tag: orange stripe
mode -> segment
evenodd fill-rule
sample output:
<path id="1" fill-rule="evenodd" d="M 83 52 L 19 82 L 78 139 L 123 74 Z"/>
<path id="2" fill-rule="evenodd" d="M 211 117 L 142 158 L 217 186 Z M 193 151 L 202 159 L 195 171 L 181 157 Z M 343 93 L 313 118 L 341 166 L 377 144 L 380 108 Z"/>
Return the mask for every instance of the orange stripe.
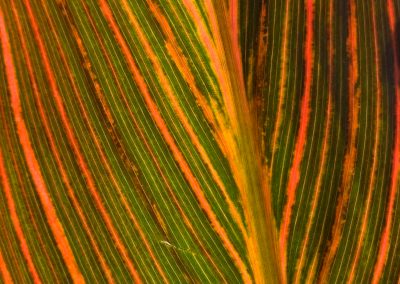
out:
<path id="1" fill-rule="evenodd" d="M 25 238 L 24 234 L 18 215 L 16 207 L 12 193 L 12 189 L 9 182 L 4 162 L 1 150 L 0 151 L 0 175 L 3 182 L 3 186 L 7 201 L 8 208 L 10 212 L 12 222 L 18 238 L 21 247 L 22 253 L 27 262 L 28 268 L 32 276 L 34 283 L 41 283 L 41 280 L 34 264 L 29 248 L 28 244 Z"/>
<path id="2" fill-rule="evenodd" d="M 213 2 L 210 0 L 205 0 L 204 3 L 208 16 L 208 21 L 210 24 L 214 44 L 207 44 L 205 40 L 206 49 L 211 56 L 210 57 L 215 66 L 215 73 L 220 84 L 220 89 L 227 115 L 229 119 L 228 122 L 235 135 L 239 130 L 238 111 L 236 107 L 236 101 L 241 99 L 240 95 L 244 95 L 242 99 L 245 99 L 245 92 L 243 80 L 243 76 L 239 77 L 238 74 L 241 67 L 234 64 L 230 66 L 228 61 L 234 56 L 229 52 L 230 50 L 225 48 L 223 35 L 220 30 L 220 21 L 222 27 L 225 28 L 224 23 L 225 18 L 223 18 L 225 14 L 219 10 L 215 10 Z M 228 41 L 226 45 L 232 48 L 232 42 Z M 222 20 L 217 19 L 217 15 L 221 16 Z M 238 79 L 238 81 L 233 81 L 234 79 Z M 217 12 L 222 13 L 222 15 L 218 14 Z M 198 13 L 196 9 L 194 12 Z"/>
<path id="3" fill-rule="evenodd" d="M 161 266 L 158 262 L 149 242 L 146 237 L 144 232 L 143 232 L 139 222 L 136 218 L 131 209 L 128 201 L 125 197 L 120 186 L 115 178 L 111 167 L 105 155 L 100 142 L 90 122 L 90 119 L 84 106 L 85 104 L 82 100 L 78 90 L 75 84 L 74 80 L 70 74 L 72 74 L 70 70 L 68 70 L 69 78 L 72 83 L 74 92 L 78 101 L 81 110 L 85 120 L 87 123 L 96 148 L 100 156 L 102 163 L 106 168 L 106 170 L 110 177 L 117 191 L 122 203 L 135 227 L 138 232 L 140 237 L 149 253 L 151 258 L 155 264 L 157 270 L 160 274 L 163 279 L 164 283 L 169 283 L 168 279 L 163 270 Z M 78 47 L 88 66 L 89 72 L 92 80 L 97 83 L 94 75 L 90 67 L 89 59 L 88 59 L 81 40 L 76 29 L 72 28 L 72 33 L 78 45 Z M 103 95 L 100 88 L 96 88 L 96 93 L 102 93 L 97 95 L 104 97 L 104 93 Z M 67 61 L 64 55 L 62 56 L 65 66 L 69 69 Z M 112 114 L 108 111 L 109 115 Z"/>
<path id="4" fill-rule="evenodd" d="M 194 23 L 196 23 L 196 27 L 198 34 L 205 49 L 206 50 L 211 61 L 210 62 L 211 66 L 213 66 L 215 72 L 215 76 L 216 76 L 220 86 L 223 86 L 222 90 L 222 93 L 226 93 L 227 88 L 226 79 L 223 75 L 223 71 L 220 60 L 218 55 L 218 51 L 216 49 L 215 43 L 212 37 L 209 33 L 204 20 L 195 3 L 191 0 L 183 0 L 183 4 L 191 17 Z"/>
<path id="5" fill-rule="evenodd" d="M 51 69 L 51 67 L 44 44 L 39 31 L 38 25 L 32 11 L 29 0 L 24 0 L 27 10 L 29 19 L 33 28 L 34 36 L 37 42 L 44 66 L 55 101 L 56 105 L 61 117 L 61 119 L 66 131 L 68 140 L 77 158 L 77 162 L 81 170 L 87 181 L 87 185 L 102 216 L 106 225 L 110 232 L 132 276 L 137 282 L 141 282 L 140 277 L 129 257 L 129 254 L 112 223 L 111 218 L 104 207 L 100 196 L 96 188 L 93 178 L 79 149 L 78 143 L 66 113 L 60 93 L 59 93 L 55 77 Z"/>
<path id="6" fill-rule="evenodd" d="M 182 216 L 185 223 L 196 240 L 198 244 L 202 249 L 206 255 L 207 258 L 220 276 L 223 278 L 222 274 L 203 245 L 203 243 L 200 239 L 190 222 L 189 218 L 185 214 L 178 201 L 167 179 L 164 175 L 158 163 L 156 158 L 151 150 L 146 138 L 141 130 L 141 128 L 138 124 L 134 115 L 129 107 L 129 104 L 126 98 L 125 93 L 122 89 L 119 78 L 115 71 L 113 67 L 110 59 L 101 40 L 101 35 L 97 31 L 91 19 L 86 6 L 84 4 L 84 9 L 91 23 L 97 38 L 99 39 L 99 43 L 101 47 L 103 53 L 106 58 L 108 65 L 112 72 L 115 81 L 126 106 L 138 132 L 139 132 L 141 138 L 153 160 L 156 166 L 158 171 L 163 179 L 174 202 Z M 102 106 L 105 112 L 111 115 L 110 111 L 107 108 L 106 103 L 104 98 L 102 98 Z M 102 95 L 100 89 L 96 89 L 98 95 Z M 92 77 L 96 75 L 92 74 L 91 77 L 95 83 L 95 77 Z M 108 121 L 113 118 L 107 116 Z"/>
<path id="7" fill-rule="evenodd" d="M 196 231 L 191 224 L 189 218 L 185 215 L 184 210 L 180 207 L 180 203 L 177 199 L 167 179 L 164 175 L 158 163 L 156 158 L 151 150 L 146 138 L 141 130 L 141 128 L 138 124 L 134 115 L 129 107 L 129 104 L 126 98 L 125 93 L 122 89 L 119 78 L 115 71 L 113 67 L 110 59 L 101 41 L 101 35 L 97 31 L 91 19 L 86 6 L 84 4 L 84 9 L 91 23 L 97 38 L 99 39 L 99 43 L 101 47 L 103 53 L 112 72 L 115 81 L 118 87 L 119 91 L 121 95 L 138 132 L 139 132 L 141 139 L 145 145 L 155 164 L 159 173 L 164 181 L 173 200 L 175 205 L 178 209 L 180 213 L 183 218 L 185 224 L 189 229 L 190 233 L 194 236 L 198 244 L 204 252 L 207 258 L 220 276 L 223 278 L 223 276 L 219 269 L 207 251 L 199 237 L 196 233 Z M 111 114 L 106 105 L 104 98 L 100 100 L 102 100 L 102 106 L 105 112 L 111 115 Z M 97 95 L 102 95 L 100 88 L 96 88 Z M 91 78 L 95 81 L 95 74 L 90 74 Z M 160 220 L 161 226 L 164 228 L 163 224 L 164 222 Z M 108 116 L 107 116 L 108 121 L 113 118 Z M 161 216 L 158 214 L 159 218 Z"/>
<path id="8" fill-rule="evenodd" d="M 126 59 L 135 81 L 144 98 L 147 105 L 148 109 L 171 151 L 182 172 L 198 200 L 201 207 L 205 212 L 209 219 L 214 229 L 220 237 L 225 247 L 236 265 L 239 269 L 245 279 L 250 280 L 246 265 L 243 262 L 240 256 L 229 239 L 227 234 L 224 229 L 220 224 L 205 196 L 198 182 L 192 173 L 186 161 L 176 145 L 174 140 L 158 110 L 157 106 L 153 100 L 145 82 L 130 52 L 129 48 L 118 27 L 113 17 L 111 10 L 105 0 L 100 0 L 100 7 L 105 17 L 117 40 Z"/>
<path id="9" fill-rule="evenodd" d="M 19 251 L 13 248 L 11 243 L 13 242 L 10 232 L 5 223 L 4 217 L 10 216 L 16 234 L 19 241 L 23 256 L 28 263 L 28 268 L 35 283 L 41 283 L 35 268 L 32 261 L 31 255 L 20 224 L 13 197 L 12 196 L 12 190 L 8 178 L 5 166 L 3 156 L 0 150 L 0 185 L 3 189 L 6 197 L 8 210 L 3 211 L 4 216 L 1 216 L 0 220 L 1 226 L 1 242 L 7 247 L 8 244 L 9 249 L 6 249 L 7 254 L 9 259 L 11 259 L 11 267 L 15 269 L 13 273 L 23 278 L 23 271 L 25 266 L 18 262 L 19 255 Z M 0 265 L 6 265 L 6 263 L 1 263 L 0 261 Z"/>
<path id="10" fill-rule="evenodd" d="M 333 90 L 333 58 L 334 54 L 333 39 L 333 0 L 329 1 L 329 16 L 328 23 L 329 27 L 328 42 L 328 98 L 327 112 L 326 123 L 324 134 L 323 144 L 322 151 L 322 158 L 320 168 L 318 175 L 317 180 L 315 187 L 315 194 L 313 197 L 311 208 L 311 214 L 309 218 L 306 227 L 305 239 L 302 241 L 300 257 L 296 264 L 296 270 L 294 278 L 294 283 L 300 283 L 301 279 L 301 275 L 305 262 L 306 252 L 308 248 L 309 238 L 310 233 L 312 225 L 316 212 L 316 208 L 319 200 L 319 196 L 321 191 L 322 181 L 327 158 L 327 154 L 329 146 L 329 135 L 331 128 L 332 104 L 332 98 L 331 98 Z"/>
<path id="11" fill-rule="evenodd" d="M 217 117 L 217 121 L 215 118 L 207 102 L 195 84 L 195 80 L 192 75 L 189 67 L 184 57 L 179 52 L 175 46 L 167 42 L 166 47 L 169 54 L 191 89 L 192 92 L 196 98 L 197 103 L 203 111 L 206 119 L 210 124 L 213 136 L 222 154 L 227 160 L 231 167 L 232 172 L 235 173 L 235 169 L 231 166 L 234 165 L 232 154 L 230 150 L 232 149 L 232 143 L 228 133 L 219 127 L 216 126 L 221 124 L 221 117 Z M 236 223 L 240 226 L 243 234 L 246 235 L 243 229 L 243 223 L 240 214 L 234 213 L 236 211 L 235 206 L 231 200 L 218 174 L 204 151 L 201 155 L 216 182 L 221 189 L 226 200 L 231 203 L 230 208 L 231 213 L 234 218 Z M 235 181 L 237 181 L 237 175 L 233 174 Z"/>
<path id="12" fill-rule="evenodd" d="M 233 99 L 233 91 L 230 85 L 229 75 L 224 73 L 228 73 L 225 69 L 227 64 L 224 60 L 226 51 L 222 46 L 221 40 L 218 34 L 218 21 L 213 16 L 215 13 L 212 3 L 207 2 L 207 6 L 209 10 L 210 20 L 214 29 L 214 35 L 217 39 L 215 40 L 211 37 L 199 11 L 195 3 L 191 0 L 183 0 L 183 4 L 194 22 L 196 23 L 197 32 L 203 46 L 207 52 L 213 70 L 218 82 L 218 88 L 217 93 L 222 95 L 223 102 L 211 100 L 210 103 L 219 126 L 220 130 L 216 133 L 217 135 L 216 140 L 219 145 L 222 152 L 227 159 L 232 171 L 235 181 L 239 188 L 242 188 L 237 167 L 238 163 L 238 153 L 232 149 L 236 149 L 236 139 L 234 136 L 238 129 L 238 123 L 235 111 Z M 221 111 L 220 103 L 224 103 L 226 111 L 225 113 Z M 227 125 L 231 126 L 228 129 Z M 241 85 L 240 87 L 245 87 Z"/>
<path id="13" fill-rule="evenodd" d="M 123 7 L 127 13 L 130 20 L 137 34 L 149 57 L 152 62 L 161 84 L 172 104 L 174 110 L 190 138 L 207 167 L 210 170 L 212 177 L 221 190 L 226 201 L 227 201 L 229 210 L 234 220 L 239 227 L 243 235 L 246 237 L 247 233 L 240 215 L 226 190 L 224 185 L 208 156 L 204 148 L 200 142 L 192 127 L 185 114 L 181 108 L 179 102 L 176 98 L 168 80 L 168 79 L 164 73 L 155 53 L 152 49 L 150 44 L 147 40 L 140 27 L 140 26 L 131 10 L 127 1 L 122 1 Z"/>
<path id="14" fill-rule="evenodd" d="M 392 165 L 391 182 L 388 204 L 385 220 L 384 228 L 380 240 L 378 256 L 374 268 L 372 283 L 378 283 L 381 277 L 387 258 L 390 245 L 390 237 L 393 218 L 394 205 L 397 192 L 400 166 L 400 84 L 399 80 L 400 72 L 398 62 L 399 56 L 397 51 L 396 38 L 396 32 L 395 28 L 396 20 L 394 2 L 391 0 L 387 0 L 387 10 L 389 19 L 389 23 L 391 35 L 391 43 L 394 60 L 394 68 L 395 96 L 395 123 L 394 144 Z"/>
<path id="15" fill-rule="evenodd" d="M 204 2 L 207 14 L 207 21 L 211 29 L 211 36 L 207 28 L 196 4 L 191 0 L 183 0 L 184 5 L 192 19 L 196 24 L 197 32 L 203 46 L 207 52 L 208 56 L 219 86 L 218 94 L 222 95 L 222 100 L 215 101 L 211 99 L 210 103 L 219 126 L 220 130 L 217 134 L 222 134 L 222 138 L 217 140 L 219 145 L 223 145 L 221 149 L 229 164 L 235 181 L 240 191 L 245 188 L 243 176 L 243 170 L 237 167 L 241 165 L 240 152 L 237 148 L 237 137 L 241 137 L 239 126 L 238 111 L 245 108 L 243 104 L 247 104 L 243 78 L 237 75 L 239 66 L 230 63 L 229 59 L 233 59 L 233 55 L 227 53 L 232 45 L 229 38 L 223 37 L 220 31 L 228 29 L 225 22 L 227 20 L 223 4 L 219 5 L 219 10 L 215 11 L 213 2 L 209 0 Z M 224 106 L 225 111 L 221 111 L 220 104 Z M 249 119 L 249 114 L 241 116 Z M 224 48 L 224 43 L 230 48 Z M 220 21 L 217 15 L 223 20 Z M 231 72 L 228 70 L 236 70 Z M 240 109 L 236 108 L 240 105 Z M 249 127 L 249 124 L 244 127 Z M 230 151 L 225 150 L 230 148 Z M 222 27 L 219 26 L 220 22 Z"/>
<path id="16" fill-rule="evenodd" d="M 162 13 L 157 5 L 151 0 L 147 0 L 148 6 L 157 22 L 158 22 L 161 29 L 166 37 L 166 48 L 173 61 L 176 65 L 182 76 L 186 82 L 189 86 L 196 99 L 196 101 L 202 110 L 205 117 L 210 124 L 213 129 L 217 124 L 213 116 L 212 110 L 210 108 L 206 99 L 197 86 L 196 81 L 193 74 L 191 69 L 179 45 L 169 24 L 167 20 Z"/>
<path id="17" fill-rule="evenodd" d="M 305 238 L 302 243 L 301 248 L 301 253 L 296 265 L 296 270 L 294 279 L 294 283 L 300 283 L 302 270 L 304 266 L 305 262 L 306 253 L 309 241 L 310 232 L 311 230 L 316 212 L 317 204 L 318 206 L 320 191 L 321 193 L 322 180 L 324 173 L 327 158 L 327 154 L 329 146 L 329 134 L 331 127 L 331 119 L 332 109 L 331 94 L 330 92 L 328 99 L 327 113 L 326 124 L 324 134 L 323 146 L 322 151 L 322 159 L 320 167 L 315 188 L 315 194 L 313 197 L 311 208 L 311 215 L 309 216 L 306 228 Z"/>
<path id="18" fill-rule="evenodd" d="M 204 4 L 208 17 L 215 46 L 215 50 L 218 60 L 215 72 L 221 73 L 220 78 L 221 93 L 223 100 L 223 104 L 226 112 L 221 119 L 216 113 L 224 138 L 224 143 L 230 151 L 226 151 L 227 160 L 230 164 L 232 173 L 237 185 L 242 195 L 241 197 L 244 204 L 248 204 L 245 200 L 248 186 L 247 182 L 253 178 L 257 179 L 260 177 L 250 177 L 258 174 L 248 175 L 246 167 L 242 160 L 250 157 L 243 158 L 243 151 L 248 151 L 253 154 L 258 158 L 261 157 L 255 153 L 261 151 L 257 143 L 248 143 L 255 140 L 258 134 L 256 129 L 255 116 L 252 112 L 250 103 L 247 98 L 244 80 L 241 69 L 243 67 L 235 60 L 235 56 L 231 49 L 235 49 L 234 45 L 238 43 L 232 41 L 231 36 L 226 36 L 225 30 L 231 30 L 229 17 L 227 9 L 223 2 L 219 1 L 205 0 Z M 261 173 L 260 160 L 256 163 Z M 239 137 L 245 137 L 246 142 L 240 141 Z M 192 11 L 192 13 L 197 13 L 197 11 Z M 237 52 L 240 52 L 239 46 Z"/>
<path id="19" fill-rule="evenodd" d="M 36 158 L 22 114 L 18 83 L 16 75 L 15 67 L 13 62 L 11 49 L 4 21 L 2 10 L 0 10 L 0 31 L 3 54 L 5 60 L 6 70 L 6 74 L 9 90 L 11 94 L 11 104 L 13 111 L 18 134 L 28 167 L 30 172 L 45 213 L 50 227 L 53 233 L 58 247 L 61 253 L 72 278 L 75 283 L 84 283 L 84 279 L 79 269 L 67 238 L 65 235 L 63 228 L 56 214 L 56 210 L 52 203 L 51 198 L 47 190 L 44 179 L 43 179 L 39 164 Z"/>
<path id="20" fill-rule="evenodd" d="M 209 68 L 201 57 L 200 53 L 198 48 L 193 48 L 192 51 L 196 58 L 192 60 L 193 64 L 196 59 L 196 70 L 198 67 L 205 72 L 202 72 L 202 78 L 205 78 L 210 84 L 209 86 L 212 90 L 209 92 L 213 94 L 218 94 L 219 90 L 219 86 L 215 84 L 214 80 L 214 74 L 208 72 Z M 213 45 L 210 35 L 206 26 L 199 12 L 196 10 L 195 15 L 188 13 L 191 18 L 195 24 L 195 29 L 197 29 L 198 36 L 206 42 Z M 183 18 L 187 18 L 187 14 L 180 15 L 174 0 L 167 0 L 174 17 L 174 20 L 171 20 L 172 16 L 169 16 L 170 20 L 179 24 L 184 27 L 187 25 L 182 21 Z M 180 33 L 185 36 L 192 46 L 193 45 L 192 36 L 189 32 L 191 30 L 185 28 L 181 29 L 178 28 Z M 196 9 L 194 4 L 190 3 L 186 0 L 182 0 L 186 10 L 189 6 L 192 9 Z M 215 48 L 216 47 L 204 44 L 203 46 L 207 51 L 210 47 Z M 212 61 L 208 63 L 214 68 Z"/>
<path id="21" fill-rule="evenodd" d="M 214 115 L 216 116 L 219 126 L 223 128 L 222 133 L 224 140 L 228 145 L 225 147 L 233 147 L 229 143 L 235 139 L 232 136 L 232 132 L 235 133 L 238 129 L 238 122 L 236 118 L 236 110 L 233 96 L 234 92 L 232 88 L 228 70 L 227 71 L 226 51 L 223 47 L 222 40 L 219 35 L 218 21 L 215 15 L 216 15 L 213 5 L 210 1 L 205 1 L 205 5 L 207 9 L 208 15 L 207 21 L 209 22 L 212 29 L 212 35 L 210 35 L 203 19 L 195 3 L 191 0 L 183 0 L 183 3 L 196 25 L 197 32 L 203 46 L 207 52 L 213 70 L 219 84 L 219 90 L 217 90 L 222 96 L 222 102 L 226 111 L 225 113 L 221 114 L 221 110 L 215 101 L 211 101 L 211 105 L 214 110 Z M 227 156 L 228 161 L 232 164 L 233 156 L 236 155 L 227 151 L 223 153 Z M 227 129 L 226 125 L 230 125 L 230 129 Z"/>
<path id="22" fill-rule="evenodd" d="M 49 268 L 54 278 L 53 279 L 57 281 L 55 269 L 52 261 L 50 261 L 50 256 L 45 248 L 47 247 L 44 243 L 42 238 L 41 231 L 38 227 L 36 218 L 32 215 L 34 215 L 32 211 L 30 200 L 27 196 L 24 184 L 23 182 L 24 178 L 23 178 L 20 170 L 21 162 L 17 161 L 15 151 L 9 151 L 11 157 L 12 163 L 12 167 L 15 171 L 18 182 L 16 185 L 21 189 L 22 196 L 25 202 L 29 217 L 29 222 L 33 227 L 33 231 L 36 232 L 35 236 L 38 240 L 40 246 L 42 250 L 41 251 L 44 255 L 47 262 L 46 264 Z M 8 126 L 3 124 L 5 132 L 6 132 L 5 137 L 9 149 L 13 149 L 18 151 L 14 144 L 11 140 L 12 135 L 10 132 Z M 0 107 L 0 112 L 1 116 L 0 118 L 6 123 L 6 115 L 4 111 L 4 108 Z M 5 102 L 3 104 L 5 107 Z M 2 104 L 0 101 L 0 105 Z"/>
<path id="23" fill-rule="evenodd" d="M 289 177 L 287 193 L 287 200 L 283 212 L 282 222 L 280 230 L 280 241 L 281 260 L 283 264 L 283 269 L 286 269 L 286 254 L 287 242 L 291 220 L 292 208 L 295 202 L 297 186 L 300 179 L 300 165 L 303 158 L 307 136 L 306 138 L 309 121 L 309 116 L 310 110 L 309 105 L 313 76 L 312 72 L 313 66 L 313 59 L 314 55 L 313 46 L 313 23 L 314 11 L 313 0 L 306 0 L 306 33 L 304 54 L 305 60 L 305 77 L 304 94 L 301 101 L 300 120 L 300 126 L 298 136 L 296 141 L 292 166 L 289 173 Z"/>
<path id="24" fill-rule="evenodd" d="M 92 245 L 96 255 L 99 259 L 100 265 L 105 273 L 108 283 L 114 283 L 109 267 L 107 265 L 103 255 L 102 255 L 97 243 L 93 237 L 93 234 L 87 221 L 80 205 L 70 184 L 67 173 L 62 163 L 62 160 L 57 149 L 56 143 L 51 131 L 40 96 L 39 90 L 36 81 L 26 44 L 24 39 L 23 32 L 20 22 L 17 15 L 17 11 L 13 5 L 13 10 L 21 40 L 23 53 L 25 58 L 26 63 L 30 79 L 33 89 L 40 116 L 44 126 L 45 132 L 49 142 L 58 167 L 61 173 L 62 180 L 67 188 L 67 192 L 73 205 L 75 208 Z M 61 47 L 59 50 L 62 54 L 62 58 L 64 58 Z M 53 23 L 50 22 L 53 30 L 54 30 Z M 47 17 L 47 9 L 45 9 Z"/>
<path id="25" fill-rule="evenodd" d="M 152 62 L 161 84 L 165 91 L 178 117 L 205 164 L 210 171 L 212 177 L 220 189 L 228 205 L 229 210 L 235 222 L 239 227 L 244 237 L 246 237 L 247 233 L 240 215 L 235 205 L 231 199 L 218 173 L 213 166 L 213 164 L 209 158 L 207 153 L 194 131 L 183 110 L 181 109 L 180 104 L 176 97 L 167 77 L 163 71 L 159 61 L 158 62 L 157 56 L 152 49 L 150 44 L 147 40 L 126 0 L 122 0 L 123 7 L 126 11 L 131 22 L 135 30 L 149 57 Z"/>
<path id="26" fill-rule="evenodd" d="M 14 282 L 7 267 L 7 265 L 5 261 L 1 252 L 0 250 L 0 272 L 4 281 L 4 283 L 8 284 L 9 283 L 14 283 Z M 1 12 L 0 10 L 0 17 L 2 17 Z"/>
<path id="27" fill-rule="evenodd" d="M 7 100 L 5 96 L 7 95 L 7 91 L 1 93 L 0 98 L 0 118 L 1 124 L 0 122 L 1 127 L 5 132 L 3 136 L 5 141 L 3 145 L 4 147 L 4 152 L 8 152 L 11 156 L 13 164 L 9 168 L 15 169 L 15 173 L 20 182 L 20 176 L 18 168 L 15 164 L 14 157 L 14 153 L 9 146 L 7 150 L 7 148 L 10 144 L 10 139 L 11 135 L 9 131 L 9 127 L 11 123 L 7 122 L 7 118 L 5 112 L 5 108 L 7 104 Z M 0 220 L 1 227 L 0 225 L 0 235 L 3 236 L 2 243 L 6 246 L 11 246 L 10 239 L 11 237 L 9 233 L 8 229 L 5 224 L 5 221 L 2 217 Z M 8 256 L 11 260 L 11 267 L 15 267 L 16 260 L 18 259 L 18 254 L 17 250 L 13 249 L 6 250 Z M 2 67 L 3 59 L 1 54 L 0 64 Z M 2 184 L 1 172 L 0 175 L 0 189 Z M 16 188 L 20 184 L 15 184 Z M 15 145 L 14 145 L 12 149 L 15 150 Z M 5 165 L 3 165 L 5 170 L 6 170 Z M 4 94 L 4 100 L 2 97 Z M 22 193 L 26 193 L 23 191 L 22 189 Z M 21 274 L 18 271 L 17 274 Z M 15 280 L 19 282 L 19 279 Z M 0 265 L 2 265 L 1 261 Z M 0 147 L 1 150 L 1 144 Z"/>
<path id="28" fill-rule="evenodd" d="M 357 86 L 358 77 L 359 77 L 358 71 L 357 40 L 357 30 L 356 7 L 355 0 L 350 1 L 349 28 L 349 33 L 347 41 L 349 60 L 349 96 L 348 100 L 349 120 L 350 127 L 349 130 L 349 139 L 346 151 L 341 182 L 340 191 L 335 212 L 335 219 L 332 228 L 332 235 L 329 248 L 324 258 L 323 263 L 319 277 L 320 281 L 325 282 L 327 279 L 331 265 L 335 256 L 340 243 L 344 223 L 342 219 L 345 210 L 348 203 L 349 196 L 349 192 L 353 175 L 356 156 L 356 144 L 358 124 L 359 96 L 359 90 Z"/>
<path id="29" fill-rule="evenodd" d="M 225 32 L 230 29 L 225 2 L 206 0 L 204 2 L 216 48 L 220 59 L 224 78 L 226 86 L 221 88 L 230 128 L 223 129 L 227 134 L 225 140 L 231 145 L 231 170 L 240 191 L 246 217 L 248 229 L 254 237 L 246 240 L 247 249 L 250 265 L 253 271 L 254 282 L 265 281 L 267 274 L 272 273 L 271 277 L 276 278 L 276 281 L 283 281 L 283 276 L 277 265 L 277 247 L 274 246 L 274 242 L 266 243 L 267 239 L 274 240 L 276 231 L 272 219 L 268 218 L 267 224 L 263 221 L 258 220 L 255 216 L 261 212 L 267 216 L 272 216 L 272 209 L 270 205 L 270 191 L 263 171 L 260 145 L 254 141 L 259 137 L 256 121 L 246 94 L 244 78 L 239 76 L 241 66 L 237 66 L 231 48 L 233 44 L 229 33 Z M 265 257 L 266 249 L 269 256 Z M 231 104 L 233 109 L 228 109 Z"/>
<path id="30" fill-rule="evenodd" d="M 20 164 L 17 160 L 14 151 L 10 151 L 10 153 L 13 165 L 13 169 L 14 169 L 18 180 L 17 184 L 21 190 L 23 198 L 26 203 L 27 209 L 29 216 L 29 222 L 33 227 L 33 231 L 36 232 L 36 237 L 38 238 L 39 244 L 41 248 L 47 263 L 46 263 L 55 278 L 52 279 L 56 279 L 55 275 L 58 275 L 55 271 L 54 266 L 52 261 L 50 261 L 50 257 L 46 249 L 43 249 L 46 247 L 41 236 L 41 231 L 38 227 L 36 219 L 33 215 L 34 215 L 32 211 L 31 205 L 27 196 L 23 182 L 23 178 L 19 169 Z M 11 142 L 10 138 L 12 134 L 9 132 L 7 127 L 5 127 L 7 143 L 9 148 L 14 147 L 15 150 L 15 145 Z M 4 109 L 0 107 L 3 121 L 5 121 L 5 116 Z"/>
<path id="31" fill-rule="evenodd" d="M 376 173 L 378 161 L 377 156 L 378 156 L 379 140 L 379 134 L 381 126 L 380 120 L 381 110 L 381 95 L 382 90 L 379 72 L 380 72 L 379 65 L 380 67 L 379 52 L 376 25 L 376 19 L 374 1 L 371 1 L 372 7 L 372 11 L 373 31 L 374 39 L 375 69 L 376 88 L 377 93 L 376 98 L 376 125 L 374 141 L 373 156 L 373 161 L 372 165 L 367 198 L 360 231 L 355 254 L 354 259 L 351 265 L 348 283 L 353 283 L 355 275 L 355 271 L 359 261 L 367 227 L 369 217 L 370 209 L 372 202 L 372 194 L 374 190 L 375 186 L 376 177 Z"/>
<path id="32" fill-rule="evenodd" d="M 41 281 L 32 259 L 30 251 L 21 226 L 16 207 L 12 194 L 12 189 L 9 182 L 3 158 L 1 148 L 0 151 L 0 176 L 2 181 L 4 192 L 6 196 L 8 208 L 10 212 L 10 216 L 15 230 L 20 243 L 21 249 L 24 256 L 27 262 L 28 268 L 33 278 L 34 283 L 41 283 Z"/>
<path id="33" fill-rule="evenodd" d="M 168 53 L 178 69 L 181 75 L 189 87 L 196 100 L 197 105 L 200 107 L 205 118 L 209 124 L 212 131 L 213 136 L 220 150 L 226 158 L 226 147 L 223 140 L 223 134 L 217 126 L 218 124 L 210 107 L 205 97 L 196 85 L 196 81 L 194 77 L 187 61 L 185 57 L 179 47 L 178 43 L 174 40 L 173 35 L 170 35 L 168 29 L 165 33 L 169 41 L 166 42 L 166 48 Z M 162 29 L 163 27 L 162 22 L 159 22 Z M 158 15 L 153 15 L 157 18 Z M 151 9 L 152 6 L 149 5 Z"/>

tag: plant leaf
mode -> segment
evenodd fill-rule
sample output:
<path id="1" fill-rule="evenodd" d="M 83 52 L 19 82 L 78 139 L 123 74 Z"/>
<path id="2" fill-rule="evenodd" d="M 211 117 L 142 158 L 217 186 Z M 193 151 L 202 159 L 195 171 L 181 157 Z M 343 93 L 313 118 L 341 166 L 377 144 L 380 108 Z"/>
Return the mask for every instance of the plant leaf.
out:
<path id="1" fill-rule="evenodd" d="M 327 1 L 205 0 L 90 0 L 86 1 L 0 0 L 0 185 L 0 273 L 4 282 L 29 283 L 87 282 L 184 283 L 394 283 L 400 279 L 399 229 L 400 107 L 399 1 L 331 0 Z"/>

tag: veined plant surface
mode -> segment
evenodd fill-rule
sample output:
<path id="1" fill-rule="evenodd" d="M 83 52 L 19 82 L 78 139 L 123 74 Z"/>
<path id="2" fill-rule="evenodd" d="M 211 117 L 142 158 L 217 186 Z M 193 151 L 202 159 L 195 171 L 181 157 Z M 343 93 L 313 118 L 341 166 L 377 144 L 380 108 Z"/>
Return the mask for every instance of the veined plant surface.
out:
<path id="1" fill-rule="evenodd" d="M 0 0 L 0 281 L 7 283 L 396 283 L 400 280 L 400 0 Z"/>

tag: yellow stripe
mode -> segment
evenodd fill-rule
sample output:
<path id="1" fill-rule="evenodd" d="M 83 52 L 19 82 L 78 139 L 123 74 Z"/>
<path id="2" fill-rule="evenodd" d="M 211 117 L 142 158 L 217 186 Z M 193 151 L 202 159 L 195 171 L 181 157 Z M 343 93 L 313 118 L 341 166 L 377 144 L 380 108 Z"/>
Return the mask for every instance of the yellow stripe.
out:
<path id="1" fill-rule="evenodd" d="M 246 266 L 235 248 L 231 242 L 224 228 L 220 224 L 201 188 L 196 178 L 195 178 L 182 154 L 179 150 L 162 117 L 158 110 L 157 106 L 153 100 L 144 79 L 139 70 L 135 62 L 127 44 L 120 31 L 114 19 L 110 8 L 105 0 L 100 0 L 99 3 L 104 16 L 113 32 L 120 47 L 127 61 L 130 70 L 137 85 L 143 96 L 149 111 L 164 138 L 181 170 L 194 193 L 199 202 L 200 206 L 204 210 L 214 229 L 219 236 L 232 259 L 244 278 L 245 279 L 251 279 Z"/>
<path id="2" fill-rule="evenodd" d="M 178 117 L 201 157 L 210 171 L 214 180 L 221 190 L 226 201 L 227 201 L 229 210 L 234 220 L 240 228 L 242 234 L 246 238 L 247 233 L 238 210 L 231 199 L 218 173 L 215 169 L 204 148 L 194 131 L 184 112 L 181 108 L 167 77 L 164 73 L 156 55 L 152 49 L 150 44 L 147 40 L 137 20 L 129 6 L 126 0 L 122 0 L 122 5 L 128 15 L 129 19 L 133 26 L 150 59 L 159 78 L 161 85 L 164 89 Z"/>

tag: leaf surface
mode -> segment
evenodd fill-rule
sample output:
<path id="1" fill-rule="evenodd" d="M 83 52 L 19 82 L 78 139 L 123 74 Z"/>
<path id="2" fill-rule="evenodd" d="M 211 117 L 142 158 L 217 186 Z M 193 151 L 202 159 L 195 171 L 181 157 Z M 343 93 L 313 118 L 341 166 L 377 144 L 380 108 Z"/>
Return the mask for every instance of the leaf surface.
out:
<path id="1" fill-rule="evenodd" d="M 396 283 L 400 278 L 400 205 L 399 189 L 400 153 L 400 2 L 396 0 L 368 1 L 260 0 L 91 0 L 85 1 L 1 0 L 0 5 L 0 238 L 0 272 L 4 283 L 85 283 L 333 283 Z"/>

